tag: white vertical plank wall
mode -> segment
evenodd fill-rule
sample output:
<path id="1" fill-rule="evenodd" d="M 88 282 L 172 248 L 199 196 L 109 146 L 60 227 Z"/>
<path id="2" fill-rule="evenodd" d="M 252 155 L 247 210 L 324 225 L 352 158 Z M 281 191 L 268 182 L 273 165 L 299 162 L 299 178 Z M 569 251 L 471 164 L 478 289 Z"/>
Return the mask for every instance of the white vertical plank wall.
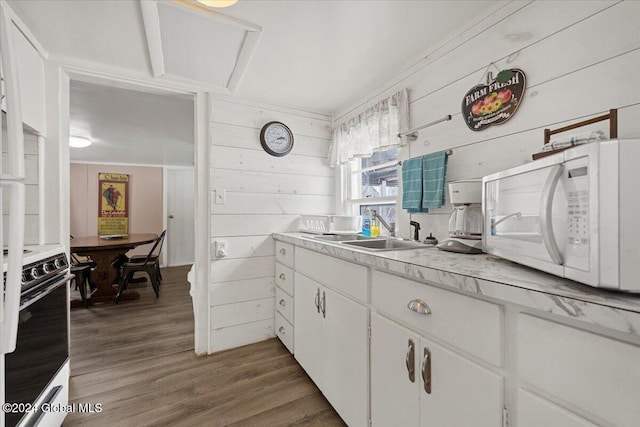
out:
<path id="1" fill-rule="evenodd" d="M 449 159 L 447 180 L 479 177 L 530 161 L 532 154 L 539 151 L 543 144 L 543 128 L 556 128 L 605 113 L 613 107 L 619 110 L 619 138 L 640 137 L 640 83 L 640 34 L 637 30 L 637 20 L 640 15 L 640 1 L 581 1 L 559 2 L 507 2 L 504 7 L 481 22 L 453 37 L 450 41 L 430 51 L 417 62 L 399 70 L 399 74 L 379 89 L 335 115 L 337 121 L 342 121 L 366 107 L 368 102 L 404 87 L 408 88 L 410 101 L 410 127 L 417 127 L 450 114 L 454 119 L 420 131 L 419 138 L 401 150 L 401 160 L 451 148 L 454 155 Z M 524 100 L 513 118 L 505 123 L 476 133 L 468 129 L 460 115 L 463 95 L 476 84 L 483 83 L 486 69 L 498 74 L 496 69 L 521 68 L 527 75 L 527 88 Z M 409 237 L 409 220 L 416 220 L 422 224 L 422 234 L 432 232 L 440 240 L 447 238 L 448 220 L 452 207 L 448 204 L 427 214 L 407 214 L 398 205 L 398 226 L 402 237 Z M 608 122 L 602 122 L 587 129 L 603 129 L 608 135 Z M 487 67 L 494 62 L 497 68 Z"/>
<path id="2" fill-rule="evenodd" d="M 263 340 L 274 336 L 274 244 L 270 233 L 298 230 L 299 214 L 330 214 L 334 212 L 334 171 L 328 166 L 327 157 L 330 139 L 331 119 L 327 116 L 226 98 L 216 98 L 212 106 L 212 135 L 210 155 L 211 223 L 211 275 L 210 284 L 211 336 L 209 353 Z M 272 157 L 262 149 L 259 139 L 260 130 L 268 121 L 280 121 L 289 126 L 294 135 L 293 151 L 284 157 Z M 215 256 L 215 241 L 226 241 L 227 255 L 221 259 Z M 216 194 L 224 193 L 225 203 L 216 203 Z"/>

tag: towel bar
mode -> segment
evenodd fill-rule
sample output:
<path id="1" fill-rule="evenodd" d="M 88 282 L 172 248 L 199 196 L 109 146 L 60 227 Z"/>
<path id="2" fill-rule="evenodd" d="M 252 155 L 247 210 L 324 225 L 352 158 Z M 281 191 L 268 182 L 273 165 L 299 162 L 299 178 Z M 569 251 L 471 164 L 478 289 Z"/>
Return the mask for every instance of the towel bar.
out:
<path id="1" fill-rule="evenodd" d="M 446 151 L 445 149 L 445 153 L 448 155 L 446 156 L 451 156 L 453 155 L 453 151 L 452 149 L 448 149 Z M 402 165 L 402 161 L 398 161 L 397 165 Z"/>

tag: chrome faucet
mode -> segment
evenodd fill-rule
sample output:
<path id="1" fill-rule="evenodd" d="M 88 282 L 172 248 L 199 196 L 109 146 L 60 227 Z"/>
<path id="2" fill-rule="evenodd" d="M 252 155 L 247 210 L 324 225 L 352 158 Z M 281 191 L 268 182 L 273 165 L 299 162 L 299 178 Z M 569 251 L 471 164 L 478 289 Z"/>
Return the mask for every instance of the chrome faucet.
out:
<path id="1" fill-rule="evenodd" d="M 384 227 L 388 230 L 389 234 L 391 237 L 395 237 L 395 222 L 390 223 L 392 224 L 387 223 L 374 209 L 373 214 L 373 218 L 377 218 Z"/>

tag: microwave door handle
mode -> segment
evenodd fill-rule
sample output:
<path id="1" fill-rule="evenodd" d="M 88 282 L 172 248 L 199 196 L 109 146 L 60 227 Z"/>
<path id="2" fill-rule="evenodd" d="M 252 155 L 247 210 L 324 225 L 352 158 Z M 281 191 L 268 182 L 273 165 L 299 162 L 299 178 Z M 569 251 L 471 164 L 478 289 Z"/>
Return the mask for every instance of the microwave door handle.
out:
<path id="1" fill-rule="evenodd" d="M 23 183 L 6 181 L 0 183 L 1 186 L 11 188 L 9 220 L 9 226 L 6 285 L 4 296 L 4 308 L 0 322 L 0 327 L 2 331 L 0 346 L 0 354 L 15 351 L 18 323 L 22 278 L 25 206 L 25 187 Z M 1 294 L 0 303 L 2 303 Z"/>
<path id="2" fill-rule="evenodd" d="M 563 264 L 563 258 L 557 243 L 553 229 L 552 222 L 552 216 L 553 198 L 557 185 L 562 173 L 562 165 L 559 164 L 552 167 L 550 172 L 544 184 L 541 198 L 540 209 L 540 226 L 543 242 L 553 262 L 559 265 Z"/>

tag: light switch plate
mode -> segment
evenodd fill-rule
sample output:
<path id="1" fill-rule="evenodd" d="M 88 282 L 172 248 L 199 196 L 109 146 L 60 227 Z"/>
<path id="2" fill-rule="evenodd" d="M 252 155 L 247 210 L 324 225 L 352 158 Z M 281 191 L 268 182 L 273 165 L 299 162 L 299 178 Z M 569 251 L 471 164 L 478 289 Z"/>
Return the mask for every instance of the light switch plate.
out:
<path id="1" fill-rule="evenodd" d="M 215 192 L 215 204 L 219 204 L 222 205 L 226 204 L 226 190 L 222 189 L 216 189 Z"/>

